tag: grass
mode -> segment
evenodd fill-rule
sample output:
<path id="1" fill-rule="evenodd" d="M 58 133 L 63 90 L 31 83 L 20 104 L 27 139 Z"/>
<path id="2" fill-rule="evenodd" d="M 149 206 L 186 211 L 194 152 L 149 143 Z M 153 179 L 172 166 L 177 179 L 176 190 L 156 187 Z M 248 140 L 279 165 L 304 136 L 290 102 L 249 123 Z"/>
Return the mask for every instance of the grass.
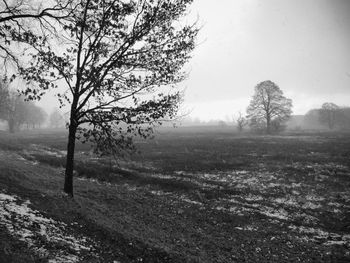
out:
<path id="1" fill-rule="evenodd" d="M 89 236 L 97 241 L 96 249 L 100 262 L 112 262 L 116 260 L 125 262 L 159 262 L 347 262 L 350 258 L 350 196 L 348 192 L 350 184 L 350 133 L 299 133 L 270 136 L 238 135 L 228 129 L 220 130 L 181 129 L 173 130 L 162 129 L 156 136 L 155 140 L 137 143 L 142 153 L 114 163 L 107 158 L 98 159 L 88 153 L 88 146 L 79 146 L 77 151 L 74 201 L 62 196 L 64 157 L 62 151 L 65 145 L 64 133 L 44 132 L 38 135 L 25 133 L 12 136 L 1 134 L 0 143 L 0 189 L 30 199 L 35 208 L 58 220 L 66 222 L 76 222 L 85 227 L 72 227 L 70 231 Z M 87 261 L 89 255 L 83 255 Z"/>

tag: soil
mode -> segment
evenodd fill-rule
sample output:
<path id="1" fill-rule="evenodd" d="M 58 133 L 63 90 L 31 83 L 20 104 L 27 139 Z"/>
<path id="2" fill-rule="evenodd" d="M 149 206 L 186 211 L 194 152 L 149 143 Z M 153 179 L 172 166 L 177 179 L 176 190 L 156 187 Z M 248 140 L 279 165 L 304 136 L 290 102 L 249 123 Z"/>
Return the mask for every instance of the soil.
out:
<path id="1" fill-rule="evenodd" d="M 244 136 L 215 131 L 199 133 L 179 131 L 159 134 L 155 141 L 139 145 L 143 154 L 120 160 L 116 163 L 108 158 L 100 158 L 88 154 L 84 148 L 78 148 L 77 153 L 74 200 L 61 193 L 63 182 L 62 151 L 64 146 L 56 140 L 54 147 L 51 141 L 60 136 L 47 134 L 41 137 L 41 142 L 33 144 L 33 135 L 21 134 L 10 138 L 5 135 L 0 140 L 0 213 L 3 219 L 0 224 L 0 262 L 350 262 L 350 134 L 289 134 L 282 136 Z M 20 142 L 17 148 L 14 142 Z"/>

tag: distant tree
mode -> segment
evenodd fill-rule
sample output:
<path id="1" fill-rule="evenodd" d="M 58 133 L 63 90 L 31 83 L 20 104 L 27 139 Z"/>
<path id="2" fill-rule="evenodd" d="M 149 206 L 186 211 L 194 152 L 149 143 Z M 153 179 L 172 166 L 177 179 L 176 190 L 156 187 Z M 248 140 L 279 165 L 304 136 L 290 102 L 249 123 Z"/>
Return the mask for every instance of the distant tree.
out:
<path id="1" fill-rule="evenodd" d="M 350 107 L 342 107 L 338 112 L 337 116 L 337 120 L 338 126 L 342 129 L 350 129 Z"/>
<path id="2" fill-rule="evenodd" d="M 7 104 L 8 106 L 9 92 L 8 87 L 5 82 L 1 81 L 0 82 L 0 119 L 4 119 L 3 118 L 6 112 Z"/>
<path id="3" fill-rule="evenodd" d="M 35 111 L 36 114 L 34 115 L 36 116 L 33 121 L 33 125 L 34 127 L 37 126 L 40 128 L 43 123 L 47 120 L 48 115 L 44 109 L 38 106 L 36 106 Z"/>
<path id="4" fill-rule="evenodd" d="M 283 128 L 283 124 L 290 118 L 292 111 L 292 103 L 291 99 L 284 97 L 281 89 L 273 82 L 268 80 L 260 83 L 255 87 L 255 92 L 248 108 L 247 109 L 247 117 L 249 121 L 249 125 L 256 130 L 264 131 L 269 134 L 273 131 L 279 131 L 279 129 Z"/>
<path id="5" fill-rule="evenodd" d="M 34 128 L 39 127 L 44 123 L 47 118 L 47 114 L 44 109 L 36 105 L 33 102 L 29 101 L 30 102 L 25 102 L 25 104 L 24 106 L 26 111 L 25 122 L 27 124 L 27 128 L 31 127 Z"/>
<path id="6" fill-rule="evenodd" d="M 320 118 L 320 109 L 311 109 L 305 114 L 303 124 L 306 128 L 320 128 L 322 124 L 321 125 Z"/>
<path id="7" fill-rule="evenodd" d="M 333 103 L 328 102 L 323 104 L 320 110 L 320 122 L 326 125 L 327 125 L 328 128 L 332 130 L 335 126 L 337 122 L 337 118 L 341 117 L 339 116 L 341 112 L 340 107 Z"/>
<path id="8" fill-rule="evenodd" d="M 189 55 L 195 46 L 194 40 L 198 30 L 195 25 L 186 26 L 176 23 L 185 13 L 192 0 L 117 1 L 113 0 L 72 0 L 77 3 L 75 11 L 64 24 L 61 31 L 67 40 L 61 47 L 61 52 L 55 52 L 50 46 L 42 48 L 31 60 L 32 66 L 22 69 L 21 73 L 28 82 L 39 79 L 41 84 L 38 89 L 28 88 L 25 94 L 32 98 L 40 97 L 42 91 L 51 87 L 52 82 L 62 79 L 68 88 L 67 92 L 57 94 L 62 105 L 70 104 L 69 130 L 64 191 L 73 197 L 73 175 L 74 153 L 76 139 L 95 142 L 97 153 L 111 149 L 115 152 L 133 147 L 132 140 L 134 136 L 148 137 L 152 132 L 152 127 L 165 117 L 175 117 L 181 97 L 180 91 L 169 92 L 169 89 L 161 90 L 165 86 L 173 87 L 185 78 L 186 74 L 181 70 L 190 57 Z"/>
<path id="9" fill-rule="evenodd" d="M 241 132 L 243 131 L 244 127 L 248 125 L 248 120 L 242 115 L 242 111 L 241 113 L 239 110 L 238 115 L 235 120 L 235 122 L 237 126 L 238 131 Z"/>
<path id="10" fill-rule="evenodd" d="M 3 115 L 3 119 L 7 121 L 10 133 L 14 133 L 15 131 L 19 130 L 21 125 L 25 123 L 27 114 L 24 100 L 22 96 L 15 92 L 13 92 L 9 94 L 9 95 L 6 107 Z"/>
<path id="11" fill-rule="evenodd" d="M 56 107 L 51 113 L 49 117 L 49 126 L 53 128 L 60 128 L 64 127 L 65 123 L 64 119 L 62 115 Z"/>
<path id="12" fill-rule="evenodd" d="M 180 118 L 180 121 L 181 125 L 190 126 L 197 126 L 202 124 L 202 121 L 199 119 L 201 118 L 188 116 L 184 115 L 186 116 Z"/>
<path id="13" fill-rule="evenodd" d="M 27 124 L 27 127 L 32 126 L 33 128 L 37 125 L 41 125 L 45 121 L 46 117 L 46 112 L 41 108 L 35 105 L 33 102 L 25 101 L 23 96 L 17 92 L 13 91 L 10 91 L 9 86 L 7 82 L 0 81 L 0 119 L 7 121 L 9 127 L 9 131 L 12 133 L 20 129 L 21 125 Z"/>
<path id="14" fill-rule="evenodd" d="M 27 127 L 27 129 L 32 128 L 30 127 L 34 128 L 33 121 L 33 120 L 35 117 L 35 108 L 36 106 L 33 101 L 32 103 L 31 101 L 25 103 L 26 112 L 25 117 L 25 123 Z"/>
<path id="15" fill-rule="evenodd" d="M 227 127 L 227 123 L 225 121 L 221 120 L 220 120 L 216 123 L 218 123 L 218 126 L 224 128 L 222 127 Z"/>

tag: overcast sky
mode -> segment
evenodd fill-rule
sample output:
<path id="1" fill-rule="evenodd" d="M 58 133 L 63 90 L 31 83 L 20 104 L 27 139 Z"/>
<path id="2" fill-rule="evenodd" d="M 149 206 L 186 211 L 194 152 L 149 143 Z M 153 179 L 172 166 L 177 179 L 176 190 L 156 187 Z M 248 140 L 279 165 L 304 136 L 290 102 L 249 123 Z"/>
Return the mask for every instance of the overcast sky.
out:
<path id="1" fill-rule="evenodd" d="M 294 114 L 303 114 L 312 108 L 320 107 L 323 102 L 330 101 L 342 106 L 350 106 L 350 0 L 222 0 L 218 1 L 208 0 L 195 0 L 191 8 L 191 16 L 199 16 L 199 23 L 203 26 L 198 39 L 199 44 L 189 64 L 190 68 L 190 76 L 183 85 L 186 89 L 185 106 L 192 111 L 191 116 L 206 120 L 219 118 L 224 119 L 240 110 L 244 113 L 254 90 L 255 85 L 264 80 L 272 80 L 284 91 L 285 95 L 293 100 L 294 108 Z"/>
<path id="2" fill-rule="evenodd" d="M 341 106 L 350 106 L 350 0 L 194 0 L 189 15 L 189 22 L 198 17 L 199 23 L 202 27 L 198 39 L 198 44 L 188 65 L 189 71 L 189 78 L 179 86 L 186 89 L 185 93 L 184 112 L 192 111 L 190 116 L 202 118 L 202 120 L 219 119 L 226 120 L 239 111 L 244 113 L 254 92 L 255 85 L 264 80 L 270 80 L 276 83 L 284 92 L 287 97 L 293 100 L 293 108 L 294 114 L 304 114 L 310 109 L 320 107 L 323 102 L 333 102 Z M 50 98 L 40 102 L 41 105 L 51 109 L 56 105 L 56 100 Z"/>

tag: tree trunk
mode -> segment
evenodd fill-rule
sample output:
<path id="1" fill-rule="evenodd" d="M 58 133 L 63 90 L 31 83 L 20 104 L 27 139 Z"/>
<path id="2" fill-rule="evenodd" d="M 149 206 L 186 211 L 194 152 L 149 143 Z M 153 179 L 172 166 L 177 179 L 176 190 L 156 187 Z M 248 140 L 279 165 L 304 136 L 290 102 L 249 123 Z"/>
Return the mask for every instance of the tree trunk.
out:
<path id="1" fill-rule="evenodd" d="M 77 128 L 76 121 L 71 119 L 69 127 L 69 132 L 67 149 L 66 166 L 65 173 L 64 192 L 68 194 L 69 196 L 73 197 L 73 181 L 74 161 L 74 154 L 75 146 L 76 134 Z"/>
<path id="2" fill-rule="evenodd" d="M 271 119 L 269 115 L 268 115 L 266 119 L 266 130 L 267 134 L 270 134 L 271 132 Z"/>

